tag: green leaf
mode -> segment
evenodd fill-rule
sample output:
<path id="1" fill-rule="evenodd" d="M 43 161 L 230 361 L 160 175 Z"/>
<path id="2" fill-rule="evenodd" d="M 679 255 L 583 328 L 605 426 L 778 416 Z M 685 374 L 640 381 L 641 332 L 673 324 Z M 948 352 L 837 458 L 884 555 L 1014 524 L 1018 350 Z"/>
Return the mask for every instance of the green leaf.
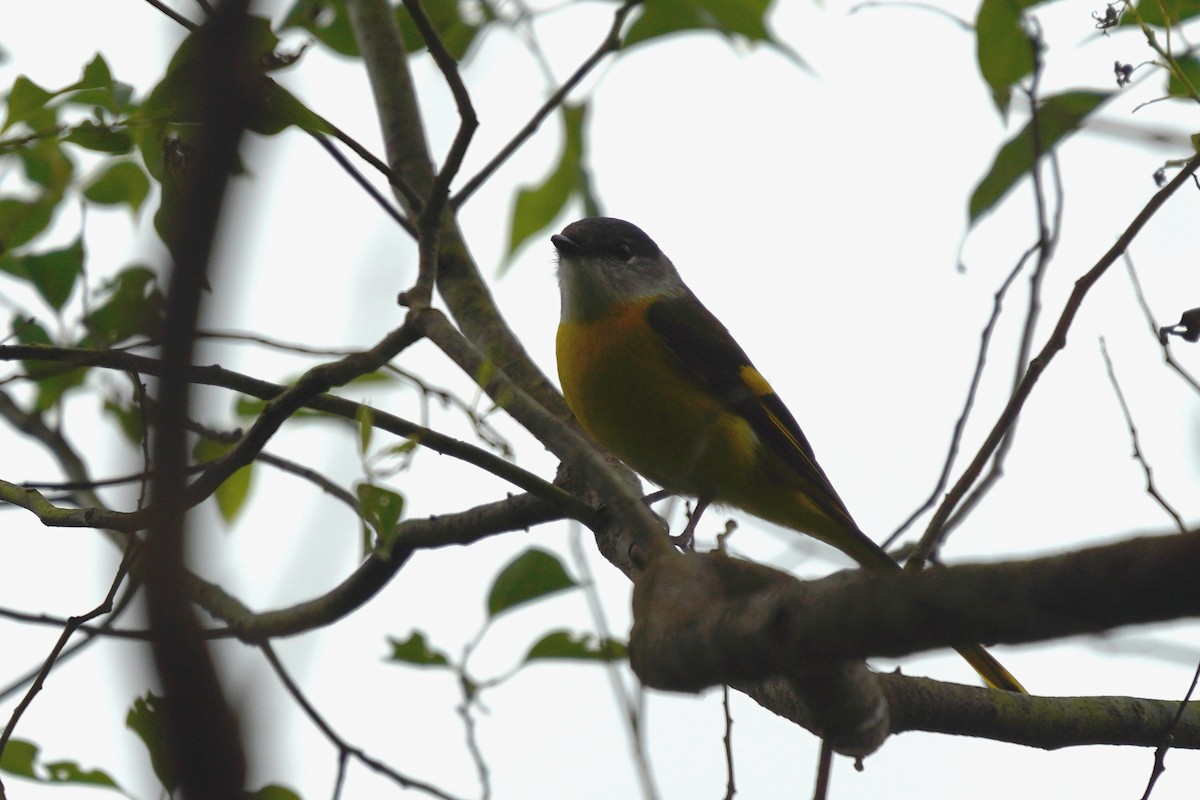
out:
<path id="1" fill-rule="evenodd" d="M 344 0 L 297 0 L 285 16 L 280 29 L 300 28 L 310 33 L 322 44 L 343 56 L 356 57 L 360 55 L 345 5 Z M 450 54 L 457 60 L 462 60 L 481 27 L 462 20 L 458 0 L 424 0 L 423 8 Z M 404 45 L 411 54 L 425 49 L 425 43 L 403 4 L 396 3 L 395 15 Z M 485 19 L 492 18 L 485 5 L 484 9 Z"/>
<path id="2" fill-rule="evenodd" d="M 1034 156 L 1032 119 L 1018 134 L 1005 143 L 997 154 L 991 168 L 972 193 L 969 205 L 969 224 L 973 225 L 980 217 L 992 209 L 1012 188 L 1017 182 L 1032 170 Z M 1041 150 L 1043 154 L 1049 153 L 1065 138 L 1076 131 L 1088 116 L 1114 95 L 1110 92 L 1074 91 L 1046 98 L 1039 107 L 1037 118 Z"/>
<path id="3" fill-rule="evenodd" d="M 275 50 L 279 42 L 266 17 L 250 16 L 246 21 L 241 42 L 243 49 L 232 56 L 239 72 L 256 95 L 253 112 L 247 126 L 250 130 L 266 135 L 273 135 L 293 124 L 309 131 L 329 131 L 329 124 L 309 110 L 292 95 L 265 75 L 267 64 L 276 63 Z M 207 65 L 200 60 L 205 38 L 213 34 L 209 26 L 201 26 L 184 40 L 173 56 L 164 77 L 150 92 L 137 115 L 139 121 L 158 123 L 202 123 L 204 111 L 200 104 L 201 96 L 196 87 L 205 85 Z M 151 174 L 158 175 L 148 161 Z"/>
<path id="4" fill-rule="evenodd" d="M 1013 85 L 1032 72 L 1034 65 L 1032 45 L 1021 24 L 1021 16 L 1025 10 L 1036 4 L 1040 0 L 983 0 L 979 8 L 975 23 L 977 42 L 977 58 L 981 73 L 991 90 L 994 101 L 1003 118 L 1007 116 Z"/>
<path id="5" fill-rule="evenodd" d="M 245 800 L 301 800 L 300 795 L 288 788 L 278 785 L 272 784 L 261 788 L 253 792 L 247 792 L 244 796 Z"/>
<path id="6" fill-rule="evenodd" d="M 5 270 L 23 276 L 31 282 L 48 304 L 56 310 L 60 310 L 70 295 L 77 280 L 82 273 L 83 267 L 84 251 L 81 238 L 77 238 L 72 244 L 63 249 L 36 254 L 14 256 L 6 260 Z"/>
<path id="7" fill-rule="evenodd" d="M 465 22 L 461 16 L 458 0 L 421 0 L 426 14 L 450 55 L 456 60 L 462 60 L 479 30 L 479 26 Z M 401 3 L 396 6 L 396 16 L 403 42 L 409 53 L 415 53 L 426 49 L 426 44 L 406 8 Z"/>
<path id="8" fill-rule="evenodd" d="M 234 471 L 214 492 L 220 514 L 226 523 L 231 523 L 243 507 L 252 485 L 254 464 L 249 464 Z M 206 463 L 216 460 L 233 447 L 235 443 L 227 443 L 201 437 L 197 442 L 193 451 L 193 455 L 199 463 Z"/>
<path id="9" fill-rule="evenodd" d="M 133 148 L 133 137 L 126 131 L 117 129 L 105 124 L 98 124 L 90 120 L 86 120 L 70 130 L 64 140 L 89 150 L 119 155 L 127 153 Z"/>
<path id="10" fill-rule="evenodd" d="M 537 548 L 530 548 L 512 561 L 498 574 L 491 587 L 487 601 L 487 607 L 489 618 L 528 602 L 574 587 L 578 585 L 568 574 L 557 557 L 547 551 Z"/>
<path id="11" fill-rule="evenodd" d="M 1193 90 L 1200 90 L 1200 58 L 1193 56 L 1189 56 L 1176 59 L 1179 67 L 1190 86 L 1172 71 L 1168 71 L 1168 84 L 1167 91 L 1170 96 L 1191 99 Z"/>
<path id="12" fill-rule="evenodd" d="M 57 198 L 50 198 L 29 202 L 6 198 L 0 200 L 0 255 L 28 242 L 44 230 L 49 224 L 57 207 Z"/>
<path id="13" fill-rule="evenodd" d="M 85 344 L 94 347 L 109 347 L 138 335 L 154 339 L 162 335 L 164 316 L 165 298 L 157 286 L 157 276 L 148 266 L 134 265 L 121 271 L 103 286 L 96 300 L 99 304 L 84 321 L 89 331 Z"/>
<path id="14" fill-rule="evenodd" d="M 89 64 L 85 67 L 80 82 L 61 91 L 68 94 L 67 102 L 79 105 L 92 106 L 99 106 L 114 114 L 121 112 L 122 105 L 115 90 L 116 86 L 112 78 L 110 69 L 102 56 L 98 53 Z"/>
<path id="15" fill-rule="evenodd" d="M 126 724 L 142 741 L 149 753 L 152 767 L 159 781 L 169 794 L 174 792 L 179 784 L 175 755 L 171 750 L 167 717 L 170 711 L 167 699 L 148 692 L 144 698 L 140 697 L 135 700 L 126 717 Z"/>
<path id="16" fill-rule="evenodd" d="M 145 429 L 143 418 L 139 409 L 132 405 L 126 406 L 111 400 L 106 400 L 103 404 L 103 410 L 107 413 L 116 418 L 122 432 L 133 446 L 140 446 L 144 439 Z"/>
<path id="17" fill-rule="evenodd" d="M 511 259 L 524 242 L 550 225 L 563 210 L 572 196 L 586 192 L 589 182 L 583 163 L 584 144 L 583 133 L 587 110 L 587 105 L 574 106 L 564 105 L 562 109 L 565 132 L 564 146 L 555 170 L 540 186 L 520 189 L 512 216 L 507 258 Z"/>
<path id="18" fill-rule="evenodd" d="M 275 135 L 293 125 L 307 132 L 316 133 L 333 133 L 333 128 L 329 122 L 311 110 L 288 91 L 270 79 L 263 77 L 262 81 L 264 87 L 256 113 L 247 124 L 248 129 L 262 135 Z"/>
<path id="19" fill-rule="evenodd" d="M 285 16 L 280 29 L 301 28 L 309 32 L 323 45 L 344 56 L 357 57 L 359 53 L 345 5 L 344 0 L 297 0 Z"/>
<path id="20" fill-rule="evenodd" d="M 7 744 L 0 759 L 0 771 L 37 780 L 35 764 L 39 750 L 38 746 L 30 742 L 19 739 L 11 739 Z"/>
<path id="21" fill-rule="evenodd" d="M 57 761 L 44 764 L 49 776 L 46 782 L 53 783 L 79 784 L 110 788 L 119 790 L 117 783 L 106 772 L 96 769 L 86 770 L 80 767 L 76 762 L 68 761 Z"/>
<path id="22" fill-rule="evenodd" d="M 50 137 L 44 137 L 34 142 L 31 146 L 23 147 L 17 153 L 21 159 L 27 176 L 29 180 L 45 189 L 44 198 L 48 200 L 61 198 L 74 173 L 74 164 L 64 152 L 57 139 Z"/>
<path id="23" fill-rule="evenodd" d="M 0 760 L 0 771 L 47 784 L 71 784 L 114 789 L 120 791 L 120 787 L 108 773 L 97 769 L 83 769 L 77 762 L 71 761 L 47 762 L 39 766 L 37 762 L 39 751 L 38 746 L 20 739 L 11 739 L 7 744 Z"/>
<path id="24" fill-rule="evenodd" d="M 611 639 L 597 640 L 592 634 L 574 634 L 562 630 L 549 633 L 531 647 L 526 656 L 523 663 L 539 660 L 556 659 L 611 662 L 627 659 L 627 647 L 624 643 Z"/>
<path id="25" fill-rule="evenodd" d="M 84 197 L 95 203 L 103 205 L 128 205 L 134 214 L 139 210 L 150 189 L 149 180 L 140 166 L 132 161 L 119 161 L 113 163 L 86 185 L 83 190 Z"/>
<path id="26" fill-rule="evenodd" d="M 1200 14 L 1200 0 L 1140 0 L 1136 5 L 1138 13 L 1146 24 L 1160 29 L 1169 26 L 1177 26 L 1183 21 L 1192 19 Z M 1137 17 L 1127 11 L 1122 15 L 1120 26 L 1137 26 Z"/>
<path id="27" fill-rule="evenodd" d="M 35 118 L 45 107 L 48 101 L 54 97 L 54 93 L 47 91 L 21 74 L 16 78 L 7 98 L 7 114 L 4 124 L 0 129 L 0 133 L 5 131 L 18 122 L 28 122 Z"/>
<path id="28" fill-rule="evenodd" d="M 360 514 L 375 532 L 377 536 L 376 547 L 387 550 L 394 538 L 397 525 L 403 511 L 404 501 L 402 496 L 388 489 L 364 482 L 356 485 L 356 492 Z"/>
<path id="29" fill-rule="evenodd" d="M 366 405 L 360 405 L 356 413 L 356 418 L 359 428 L 359 451 L 360 455 L 365 454 L 369 448 L 373 432 L 374 412 L 372 408 Z"/>
<path id="30" fill-rule="evenodd" d="M 419 631 L 414 631 L 409 638 L 403 641 L 389 637 L 388 641 L 393 649 L 389 661 L 406 663 L 421 666 L 448 666 L 450 662 L 444 653 L 429 647 L 423 633 Z"/>
<path id="31" fill-rule="evenodd" d="M 718 33 L 732 41 L 762 42 L 776 48 L 799 66 L 807 66 L 801 57 L 772 34 L 766 22 L 772 0 L 646 0 L 641 14 L 630 27 L 624 41 L 624 49 L 658 38 L 691 31 L 710 31 Z"/>

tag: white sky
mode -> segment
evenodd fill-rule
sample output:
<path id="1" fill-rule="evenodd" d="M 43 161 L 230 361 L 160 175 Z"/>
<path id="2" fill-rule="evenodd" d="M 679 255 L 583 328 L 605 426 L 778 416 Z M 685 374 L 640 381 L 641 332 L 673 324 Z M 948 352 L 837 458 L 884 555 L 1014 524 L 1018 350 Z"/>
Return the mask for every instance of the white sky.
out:
<path id="1" fill-rule="evenodd" d="M 794 411 L 836 486 L 865 529 L 882 537 L 922 501 L 934 485 L 997 285 L 1034 237 L 1027 185 L 977 228 L 962 247 L 966 275 L 955 271 L 969 194 L 1007 134 L 975 69 L 973 38 L 938 15 L 910 8 L 860 10 L 837 0 L 825 6 L 779 2 L 773 30 L 814 68 L 806 73 L 769 48 L 741 49 L 710 35 L 683 36 L 610 59 L 590 81 L 589 162 L 606 211 L 641 225 L 674 261 L 697 294 L 722 318 Z M 1122 268 L 1114 268 L 1091 293 L 1068 343 L 1034 393 L 1000 484 L 945 549 L 948 560 L 1034 556 L 1166 529 L 1170 521 L 1147 496 L 1096 342 L 1104 335 L 1160 489 L 1192 523 L 1196 521 L 1198 398 L 1162 366 Z M 241 228 L 220 250 L 210 324 L 315 346 L 369 345 L 402 319 L 393 297 L 414 277 L 415 249 L 304 135 L 289 133 L 246 149 L 253 180 L 242 181 L 230 207 Z M 570 559 L 570 528 L 557 524 L 459 549 L 418 554 L 378 598 L 334 629 L 282 642 L 277 649 L 340 734 L 400 770 L 462 796 L 478 796 L 449 674 L 383 664 L 387 638 L 422 629 L 436 647 L 457 654 L 478 630 L 489 580 L 520 549 L 535 542 Z M 485 694 L 477 728 L 497 798 L 636 798 L 640 790 L 607 676 L 599 666 L 538 665 Z M 1153 753 L 1131 748 L 1079 748 L 1052 754 L 964 738 L 912 734 L 892 739 L 857 773 L 839 759 L 832 794 L 839 799 L 892 797 L 1141 796 Z M 227 531 L 210 508 L 196 512 L 197 568 L 256 608 L 279 607 L 331 588 L 356 566 L 358 529 L 351 515 L 293 478 L 260 469 L 251 508 Z M 179 40 L 177 30 L 146 3 L 42 1 L 5 14 L 0 87 L 22 72 L 48 88 L 69 84 L 98 49 L 119 77 L 145 92 Z M 138 797 L 155 796 L 140 746 L 122 727 L 126 707 L 149 686 L 137 647 L 113 641 L 57 669 L 16 734 L 42 744 L 47 757 L 107 768 Z M 1094 263 L 1155 191 L 1150 176 L 1165 158 L 1186 156 L 1186 135 L 1175 148 L 1150 150 L 1111 136 L 1081 136 L 1061 153 L 1068 202 L 1062 241 L 1044 287 L 1040 347 L 1075 279 Z M 1181 697 L 1200 653 L 1193 622 L 996 652 L 1034 693 Z M 4 514 L 0 606 L 65 615 L 89 610 L 106 590 L 118 555 L 88 531 L 42 529 L 21 511 Z M 329 796 L 335 753 L 284 696 L 261 659 L 232 644 L 218 648 L 255 752 L 254 783 L 283 782 L 310 798 Z M 645 709 L 650 760 L 661 797 L 721 797 L 725 786 L 719 692 L 699 698 L 650 694 Z M 544 96 L 537 63 L 506 32 L 491 33 L 465 71 L 482 124 L 463 174 L 472 174 L 520 126 Z M 734 741 L 740 798 L 808 796 L 815 768 L 816 740 L 736 695 Z M 1199 302 L 1197 195 L 1189 186 L 1148 226 L 1132 251 L 1150 303 L 1164 324 Z M 1112 86 L 1112 64 L 1149 58 L 1137 33 L 1097 38 L 1085 2 L 1038 10 L 1050 44 L 1044 90 Z M 559 150 L 553 121 L 467 205 L 461 221 L 482 270 L 493 276 L 502 260 L 514 187 L 541 181 Z M 527 246 L 494 290 L 502 309 L 538 364 L 551 375 L 558 295 L 546 236 Z M 281 79 L 315 109 L 380 153 L 367 83 L 358 65 L 313 49 Z M 489 633 L 470 662 L 478 680 L 503 674 L 544 631 L 595 627 L 580 592 L 512 612 Z M 414 469 L 393 479 L 415 517 L 501 497 L 511 487 L 446 458 L 421 452 Z M 612 3 L 587 3 L 546 15 L 536 29 L 556 76 L 566 77 L 606 32 Z M 269 446 L 349 485 L 362 476 L 351 434 L 297 422 Z M 1027 282 L 1021 278 L 1009 298 L 964 451 L 970 455 L 1005 400 Z M 741 516 L 735 550 L 815 576 L 846 564 L 829 549 Z M 135 232 L 126 213 L 88 213 L 91 281 L 138 259 L 160 259 L 151 234 Z M 68 428 L 102 476 L 137 469 L 136 453 L 89 422 L 98 401 L 82 395 L 70 404 Z M 0 623 L 0 681 L 29 668 L 48 651 L 57 631 Z M 1185 131 L 1196 126 L 1165 103 L 1130 112 L 1162 83 L 1156 76 L 1102 113 L 1105 120 Z M 276 381 L 295 376 L 304 362 L 245 345 L 229 345 L 204 357 Z M 423 57 L 415 68 L 435 151 L 443 152 L 456 120 L 442 83 Z M 612 630 L 628 630 L 628 586 L 582 536 Z M 1172 752 L 1154 798 L 1194 797 L 1200 764 L 1195 753 Z M 15 442 L 0 453 L 0 476 L 51 480 L 58 472 L 40 451 Z M 399 364 L 472 398 L 470 386 L 427 344 L 404 353 Z M 974 676 L 952 653 L 903 659 L 904 671 L 970 683 Z M 537 444 L 498 416 L 526 467 L 550 478 L 555 463 Z M 389 797 L 400 791 L 354 765 L 343 797 Z M 231 396 L 211 391 L 198 406 L 207 423 L 234 427 Z M 415 393 L 374 391 L 362 397 L 415 419 Z M 80 790 L 44 790 L 6 778 L 13 797 L 85 796 Z M 468 438 L 456 413 L 434 409 L 434 427 Z M 0 277 L 0 299 L 33 303 L 12 280 Z M 1176 356 L 1200 372 L 1200 351 L 1180 345 Z M 58 232 L 72 236 L 79 216 L 66 215 Z M 955 2 L 949 10 L 971 19 L 973 6 Z M 717 531 L 723 517 L 712 513 L 702 529 Z"/>

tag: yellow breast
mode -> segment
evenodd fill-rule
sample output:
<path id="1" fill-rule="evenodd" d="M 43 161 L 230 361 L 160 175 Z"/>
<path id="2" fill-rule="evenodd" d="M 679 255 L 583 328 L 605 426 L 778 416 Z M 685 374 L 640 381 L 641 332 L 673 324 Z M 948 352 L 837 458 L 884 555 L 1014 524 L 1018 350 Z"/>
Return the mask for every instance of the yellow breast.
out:
<path id="1" fill-rule="evenodd" d="M 749 425 L 701 388 L 646 321 L 645 312 L 650 300 L 625 305 L 599 318 L 581 322 L 563 322 L 557 332 L 557 355 L 559 374 L 565 398 L 583 427 L 612 453 L 649 479 L 672 491 L 705 496 L 723 493 L 731 474 L 746 475 L 752 472 L 758 440 Z"/>

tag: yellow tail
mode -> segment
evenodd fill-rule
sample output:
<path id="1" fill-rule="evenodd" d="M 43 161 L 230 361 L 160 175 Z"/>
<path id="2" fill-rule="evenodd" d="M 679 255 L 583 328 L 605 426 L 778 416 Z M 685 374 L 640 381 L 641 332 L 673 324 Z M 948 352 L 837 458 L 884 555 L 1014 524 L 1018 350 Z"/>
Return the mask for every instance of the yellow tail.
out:
<path id="1" fill-rule="evenodd" d="M 969 663 L 991 688 L 1027 694 L 1027 692 L 1017 679 L 996 659 L 982 645 L 973 645 L 964 647 L 956 648 L 957 652 Z"/>
<path id="2" fill-rule="evenodd" d="M 866 569 L 880 571 L 896 571 L 901 568 L 886 552 L 856 527 L 848 532 L 843 524 L 831 535 L 825 539 L 853 558 Z M 991 688 L 1026 694 L 1028 693 L 1017 679 L 981 645 L 971 645 L 956 648 L 957 652 L 967 661 Z"/>

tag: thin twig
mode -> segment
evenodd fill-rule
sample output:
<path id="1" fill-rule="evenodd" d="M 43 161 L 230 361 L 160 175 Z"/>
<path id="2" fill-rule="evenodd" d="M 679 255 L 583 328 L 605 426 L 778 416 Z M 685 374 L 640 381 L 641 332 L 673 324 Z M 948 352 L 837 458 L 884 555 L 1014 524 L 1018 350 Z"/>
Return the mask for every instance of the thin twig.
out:
<path id="1" fill-rule="evenodd" d="M 136 640 L 146 639 L 148 631 L 123 631 L 111 627 L 129 607 L 140 586 L 139 582 L 131 581 L 126 586 L 121 597 L 115 603 L 112 611 L 101 625 L 96 627 L 85 624 L 78 625 L 77 630 L 84 638 L 64 648 L 59 654 L 56 662 L 60 665 L 77 655 L 94 642 L 104 637 L 125 638 Z M 32 624 L 45 624 L 60 628 L 67 624 L 67 620 L 39 615 L 26 615 L 6 609 L 2 612 L 5 617 Z M 12 681 L 6 686 L 0 689 L 0 702 L 5 701 L 10 696 L 37 678 L 41 670 L 40 665 L 24 675 Z"/>
<path id="2" fill-rule="evenodd" d="M 990 342 L 1003 307 L 1003 300 L 1009 288 L 1038 246 L 1034 245 L 1025 251 L 993 296 L 993 306 L 991 314 L 981 333 L 978 354 L 963 408 L 954 426 L 949 447 L 941 472 L 933 489 L 924 501 L 881 545 L 886 550 L 891 548 L 895 542 L 919 516 L 932 507 L 945 488 L 952 468 L 958 454 L 967 421 L 973 408 L 987 358 Z"/>
<path id="3" fill-rule="evenodd" d="M 0 757 L 14 731 L 19 720 L 42 688 L 46 679 L 74 632 L 82 625 L 101 615 L 108 614 L 113 608 L 114 599 L 128 571 L 129 566 L 139 548 L 132 543 L 125 551 L 115 576 L 103 601 L 89 612 L 81 616 L 68 618 L 58 640 L 46 659 L 26 694 L 14 710 L 0 737 Z"/>
<path id="4" fill-rule="evenodd" d="M 146 2 L 177 23 L 190 31 L 195 31 L 199 26 L 172 9 L 160 0 L 146 0 Z"/>
<path id="5" fill-rule="evenodd" d="M 561 506 L 564 516 L 591 522 L 594 512 L 589 506 L 551 483 L 486 450 L 415 424 L 379 409 L 372 408 L 372 426 L 417 441 L 423 446 L 473 464 L 523 489 Z M 120 351 L 61 348 L 37 345 L 0 345 L 0 360 L 37 360 L 63 362 L 75 366 L 96 366 L 124 370 L 134 370 L 147 375 L 161 375 L 162 363 L 157 359 Z M 260 380 L 216 366 L 193 366 L 186 371 L 190 380 L 198 384 L 220 386 L 266 400 L 280 396 L 288 387 Z M 306 407 L 336 415 L 351 420 L 357 420 L 365 405 L 328 394 L 319 394 L 305 400 Z M 109 515 L 105 517 L 105 526 L 111 523 L 114 530 L 137 530 L 144 521 L 145 511 L 130 515 Z M 77 524 L 92 528 L 97 522 L 81 520 Z M 0 413 L 4 411 L 3 396 L 0 392 Z M 32 508 L 27 503 L 17 503 L 23 507 Z"/>
<path id="6" fill-rule="evenodd" d="M 315 708 L 292 678 L 268 642 L 263 642 L 258 646 L 274 672 L 289 694 L 305 714 L 338 751 L 339 763 L 337 786 L 339 792 L 344 776 L 343 760 L 348 756 L 353 757 L 374 771 L 386 776 L 403 788 L 419 790 L 442 800 L 457 800 L 453 796 L 429 784 L 402 774 L 386 764 L 370 756 L 361 749 L 346 742 L 332 727 Z"/>
<path id="7" fill-rule="evenodd" d="M 1187 528 L 1182 518 L 1158 490 L 1153 479 L 1153 471 L 1147 462 L 1140 446 L 1138 432 L 1117 377 L 1103 337 L 1099 340 L 1102 357 L 1105 363 L 1106 370 L 1127 426 L 1130 435 L 1133 457 L 1141 466 L 1146 482 L 1146 491 L 1172 519 L 1181 532 L 1185 532 Z"/>
<path id="8" fill-rule="evenodd" d="M 552 94 L 518 133 L 474 176 L 451 198 L 451 206 L 460 208 L 482 184 L 537 131 L 546 118 L 560 105 L 567 96 L 605 56 L 619 50 L 621 46 L 620 32 L 626 18 L 633 8 L 640 4 L 642 0 L 627 0 L 615 11 L 612 24 L 605 38 L 591 56 L 585 60 L 559 89 Z"/>
<path id="9" fill-rule="evenodd" d="M 918 569 L 937 547 L 946 522 L 955 507 L 978 478 L 987 462 L 1021 411 L 1041 375 L 1053 360 L 1055 355 L 1065 347 L 1067 334 L 1089 290 L 1130 245 L 1145 225 L 1165 203 L 1200 167 L 1200 154 L 1190 159 L 1176 176 L 1153 196 L 1096 264 L 1079 278 L 1061 313 L 1055 328 L 1039 353 L 1031 362 L 1029 369 L 1003 410 L 975 457 L 948 493 L 931 520 L 915 554 L 908 563 Z"/>
<path id="10" fill-rule="evenodd" d="M 472 692 L 468 688 L 468 683 L 464 676 L 460 676 L 460 686 L 463 692 L 463 702 L 455 709 L 463 721 L 467 748 L 475 765 L 480 782 L 482 800 L 490 800 L 491 794 L 490 770 L 484 757 L 478 741 L 474 719 L 470 711 L 470 705 L 473 701 L 471 697 Z"/>
<path id="11" fill-rule="evenodd" d="M 1151 774 L 1146 788 L 1141 800 L 1148 800 L 1158 779 L 1165 770 L 1165 757 L 1172 743 L 1174 733 L 1178 728 L 1192 696 L 1200 682 L 1200 663 L 1197 666 L 1188 689 L 1184 697 L 1179 703 L 1177 711 L 1170 724 L 1163 733 L 1161 740 L 1155 750 L 1155 756 Z"/>
<path id="12" fill-rule="evenodd" d="M 736 784 L 734 770 L 734 762 L 732 744 L 732 734 L 733 720 L 730 705 L 730 692 L 728 684 L 722 684 L 722 705 L 724 713 L 724 727 L 723 746 L 727 771 L 727 780 L 725 800 L 731 800 L 736 794 Z"/>
<path id="13" fill-rule="evenodd" d="M 604 664 L 614 698 L 617 702 L 626 729 L 642 791 L 643 797 L 653 799 L 659 796 L 646 754 L 639 709 L 627 694 L 617 662 L 611 659 L 605 659 Z M 574 564 L 580 576 L 583 590 L 596 631 L 602 646 L 611 640 L 611 632 L 597 586 L 583 547 L 579 524 L 572 524 L 570 546 Z"/>
<path id="14" fill-rule="evenodd" d="M 379 207 L 403 229 L 412 236 L 416 238 L 416 230 L 411 221 L 392 205 L 340 151 L 329 140 L 326 136 L 313 133 L 312 137 L 335 161 L 376 203 Z M 373 166 L 384 171 L 390 178 L 392 174 L 383 163 L 374 158 Z"/>
<path id="15" fill-rule="evenodd" d="M 428 404 L 430 396 L 456 409 L 466 416 L 476 434 L 482 442 L 506 457 L 511 457 L 513 451 L 511 445 L 499 431 L 488 422 L 485 415 L 476 411 L 473 403 L 469 403 L 448 389 L 431 384 L 416 374 L 390 363 L 383 366 L 383 370 L 414 386 L 422 396 L 421 415 L 421 424 L 428 428 L 430 423 Z M 207 330 L 198 332 L 197 337 L 256 343 L 282 350 L 302 354 L 329 357 L 342 357 L 359 351 L 351 348 L 318 348 L 282 341 L 256 334 L 240 332 Z"/>
<path id="16" fill-rule="evenodd" d="M 851 6 L 847 13 L 851 15 L 866 9 L 913 9 L 930 12 L 949 20 L 962 30 L 971 33 L 975 31 L 974 25 L 970 22 L 957 16 L 946 10 L 930 3 L 916 2 L 908 2 L 904 0 L 868 0 Z"/>
<path id="17" fill-rule="evenodd" d="M 1175 359 L 1171 350 L 1169 341 L 1165 341 L 1160 335 L 1160 327 L 1155 318 L 1144 295 L 1140 282 L 1131 257 L 1126 253 L 1124 258 L 1134 289 L 1137 300 L 1146 318 L 1152 335 L 1159 344 L 1163 354 L 1164 363 L 1171 367 L 1175 372 L 1197 392 L 1200 393 L 1200 382 L 1179 364 Z"/>
<path id="18" fill-rule="evenodd" d="M 832 764 L 833 751 L 826 740 L 822 740 L 819 757 L 817 776 L 813 794 L 814 800 L 827 800 L 829 792 Z"/>
<path id="19" fill-rule="evenodd" d="M 1038 235 L 1033 249 L 1037 258 L 1029 279 L 1028 303 L 1016 355 L 1011 391 L 1015 391 L 1026 373 L 1041 310 L 1042 283 L 1058 243 L 1063 205 L 1062 187 L 1056 158 L 1052 150 L 1049 155 L 1056 188 L 1054 224 L 1048 221 L 1046 194 L 1042 174 L 1042 162 L 1047 155 L 1042 142 L 1039 91 L 1044 64 L 1042 58 L 1043 43 L 1040 27 L 1034 17 L 1028 17 L 1025 22 L 1027 39 L 1033 63 L 1030 85 L 1024 92 L 1029 105 L 1032 159 L 1030 171 Z M 992 457 L 990 468 L 945 524 L 942 535 L 943 540 L 965 520 L 1004 475 L 1004 465 L 1013 445 L 1018 421 L 1014 420 Z"/>
<path id="20" fill-rule="evenodd" d="M 419 267 L 417 280 L 412 287 L 400 295 L 400 303 L 411 308 L 423 308 L 429 305 L 437 276 L 443 212 L 448 201 L 450 184 L 458 172 L 478 124 L 476 113 L 455 61 L 449 53 L 422 6 L 420 0 L 402 0 L 426 44 L 429 52 L 442 74 L 454 98 L 460 123 L 442 168 L 435 174 L 418 222 Z"/>

